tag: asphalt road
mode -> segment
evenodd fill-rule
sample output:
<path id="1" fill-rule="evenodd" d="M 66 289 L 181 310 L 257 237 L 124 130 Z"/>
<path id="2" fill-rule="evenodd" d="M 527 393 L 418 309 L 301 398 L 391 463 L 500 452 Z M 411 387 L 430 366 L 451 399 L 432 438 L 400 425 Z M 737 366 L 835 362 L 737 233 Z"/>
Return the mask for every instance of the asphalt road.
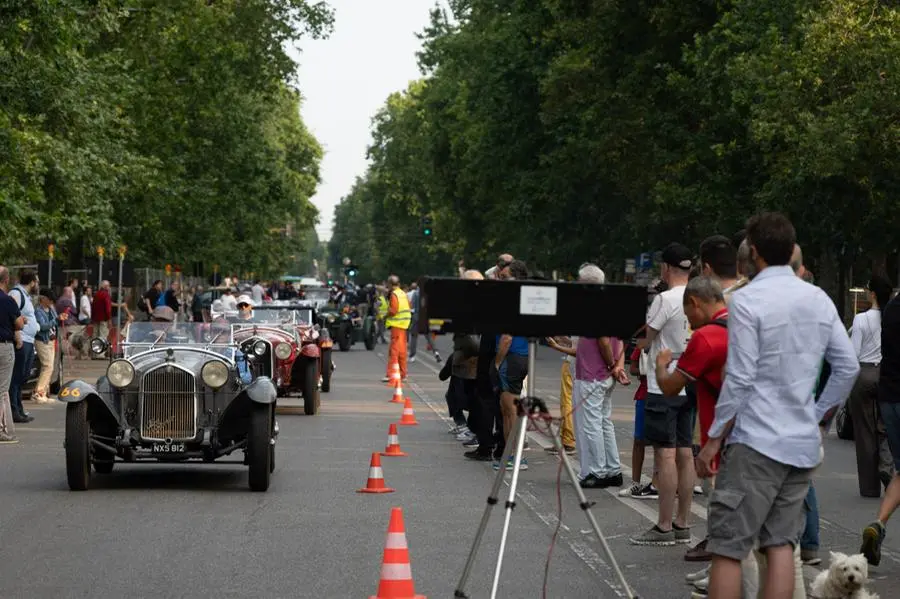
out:
<path id="1" fill-rule="evenodd" d="M 366 598 L 376 593 L 390 507 L 402 506 L 417 592 L 432 598 L 452 596 L 494 477 L 490 464 L 465 461 L 462 447 L 447 433 L 444 385 L 436 379 L 436 364 L 421 350 L 406 394 L 413 398 L 419 427 L 400 427 L 400 444 L 410 457 L 382 459 L 386 481 L 397 492 L 383 495 L 357 495 L 356 490 L 365 484 L 371 452 L 384 450 L 389 423 L 397 421 L 402 407 L 388 402 L 392 393 L 378 381 L 384 372 L 384 345 L 369 353 L 357 345 L 351 352 L 334 356 L 338 367 L 331 394 L 323 394 L 322 411 L 315 417 L 280 415 L 277 466 L 269 493 L 257 494 L 247 491 L 245 468 L 239 465 L 117 466 L 113 474 L 96 478 L 92 490 L 75 494 L 66 487 L 62 447 L 64 406 L 28 407 L 37 420 L 17 427 L 22 443 L 0 448 L 0 599 L 128 597 L 149 598 Z M 522 473 L 517 508 L 513 514 L 499 597 L 542 598 L 544 568 L 557 520 L 558 460 L 540 449 L 550 442 L 531 432 L 530 470 Z M 632 547 L 627 537 L 651 525 L 656 502 L 619 499 L 613 491 L 588 491 L 596 515 L 630 583 L 642 597 L 690 597 L 683 575 L 697 567 L 682 560 L 683 548 Z M 611 567 L 564 479 L 561 489 L 563 526 L 553 549 L 546 597 L 574 599 L 623 596 Z M 827 459 L 816 479 L 822 508 L 822 548 L 854 552 L 858 547 L 858 530 L 872 518 L 878 502 L 857 496 L 852 444 L 832 438 L 826 442 Z M 503 517 L 502 500 L 494 513 L 467 590 L 472 597 L 488 597 Z M 881 567 L 872 570 L 873 589 L 890 598 L 887 581 L 900 575 L 900 540 L 889 535 Z M 536 378 L 539 392 L 555 404 L 560 362 L 552 351 L 541 347 Z M 630 463 L 631 390 L 616 391 L 616 421 L 623 464 Z M 695 537 L 704 535 L 703 498 L 696 507 Z M 99 362 L 76 366 L 90 378 L 103 368 Z"/>

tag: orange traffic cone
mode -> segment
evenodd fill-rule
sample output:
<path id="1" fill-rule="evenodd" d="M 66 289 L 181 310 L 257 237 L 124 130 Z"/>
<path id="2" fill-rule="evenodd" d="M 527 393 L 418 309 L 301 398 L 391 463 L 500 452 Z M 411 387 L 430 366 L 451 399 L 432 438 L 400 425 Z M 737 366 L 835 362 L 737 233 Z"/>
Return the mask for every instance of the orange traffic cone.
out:
<path id="1" fill-rule="evenodd" d="M 399 422 L 400 425 L 417 425 L 419 424 L 416 420 L 412 406 L 411 400 L 408 397 L 405 401 L 404 409 L 403 410 L 401 419 Z"/>
<path id="2" fill-rule="evenodd" d="M 415 593 L 408 548 L 403 520 L 402 509 L 395 506 L 392 511 L 384 548 L 381 572 L 377 594 L 369 599 L 426 599 L 426 597 Z"/>
<path id="3" fill-rule="evenodd" d="M 392 398 L 388 403 L 404 403 L 405 401 L 403 392 L 402 388 L 402 384 L 400 380 L 398 380 L 394 388 L 394 392 Z"/>
<path id="4" fill-rule="evenodd" d="M 389 377 L 388 386 L 395 387 L 401 384 L 401 374 L 400 370 L 399 363 L 395 360 L 391 366 L 391 369 Z"/>
<path id="5" fill-rule="evenodd" d="M 371 459 L 369 472 L 366 487 L 357 491 L 359 493 L 373 493 L 377 494 L 394 492 L 394 489 L 386 486 L 385 483 L 379 454 L 373 451 Z"/>
<path id="6" fill-rule="evenodd" d="M 395 457 L 403 457 L 408 456 L 408 453 L 402 451 L 399 444 L 398 432 L 396 424 L 389 424 L 389 435 L 388 444 L 384 452 L 381 453 L 382 456 Z"/>

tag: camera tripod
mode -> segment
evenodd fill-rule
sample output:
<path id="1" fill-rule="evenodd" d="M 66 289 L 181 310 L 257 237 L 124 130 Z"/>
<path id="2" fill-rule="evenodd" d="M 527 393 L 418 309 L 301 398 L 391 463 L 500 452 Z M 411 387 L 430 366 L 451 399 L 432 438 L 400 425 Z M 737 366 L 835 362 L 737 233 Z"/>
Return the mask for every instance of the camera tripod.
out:
<path id="1" fill-rule="evenodd" d="M 460 579 L 453 596 L 462 599 L 469 599 L 464 589 L 469 577 L 486 530 L 492 509 L 499 502 L 498 496 L 504 480 L 509 459 L 513 458 L 513 469 L 508 496 L 505 506 L 505 517 L 501 535 L 499 551 L 495 568 L 490 599 L 496 599 L 510 524 L 512 512 L 516 505 L 516 493 L 524 447 L 528 418 L 534 414 L 549 415 L 549 411 L 544 401 L 535 397 L 535 362 L 537 347 L 537 340 L 529 337 L 528 374 L 526 385 L 526 397 L 517 400 L 517 421 L 509 441 L 515 440 L 514 444 L 507 443 L 479 526 Z M 594 532 L 597 536 L 626 594 L 629 599 L 640 599 L 631 589 L 601 530 L 597 521 L 590 509 L 593 503 L 588 501 L 581 487 L 580 482 L 565 452 L 559 435 L 551 435 L 555 447 L 576 492 L 580 507 L 584 512 Z"/>

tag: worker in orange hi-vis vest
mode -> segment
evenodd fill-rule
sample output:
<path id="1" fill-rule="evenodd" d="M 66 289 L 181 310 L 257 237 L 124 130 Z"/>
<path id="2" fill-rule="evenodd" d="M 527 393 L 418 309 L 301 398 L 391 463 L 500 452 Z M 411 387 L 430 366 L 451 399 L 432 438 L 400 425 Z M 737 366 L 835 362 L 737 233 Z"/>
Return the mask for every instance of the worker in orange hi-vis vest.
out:
<path id="1" fill-rule="evenodd" d="M 400 287 L 399 277 L 392 275 L 387 280 L 391 288 L 388 312 L 385 322 L 385 326 L 390 329 L 391 335 L 390 341 L 389 358 L 387 362 L 387 372 L 383 381 L 388 382 L 391 368 L 394 363 L 399 364 L 402 379 L 406 379 L 408 374 L 407 367 L 407 331 L 410 325 L 412 316 L 409 301 L 407 295 Z"/>

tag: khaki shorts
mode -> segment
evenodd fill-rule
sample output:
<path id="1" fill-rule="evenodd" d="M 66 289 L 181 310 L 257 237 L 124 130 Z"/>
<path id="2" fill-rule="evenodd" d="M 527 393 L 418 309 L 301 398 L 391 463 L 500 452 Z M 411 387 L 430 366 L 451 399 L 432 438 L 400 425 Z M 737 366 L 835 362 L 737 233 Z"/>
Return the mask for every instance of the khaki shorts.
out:
<path id="1" fill-rule="evenodd" d="M 740 561 L 746 558 L 758 538 L 760 550 L 787 545 L 796 546 L 804 517 L 804 503 L 814 469 L 797 468 L 773 460 L 745 445 L 728 445 L 723 455 L 722 466 L 717 476 L 715 489 L 710 497 L 708 523 L 709 539 L 708 552 Z"/>

